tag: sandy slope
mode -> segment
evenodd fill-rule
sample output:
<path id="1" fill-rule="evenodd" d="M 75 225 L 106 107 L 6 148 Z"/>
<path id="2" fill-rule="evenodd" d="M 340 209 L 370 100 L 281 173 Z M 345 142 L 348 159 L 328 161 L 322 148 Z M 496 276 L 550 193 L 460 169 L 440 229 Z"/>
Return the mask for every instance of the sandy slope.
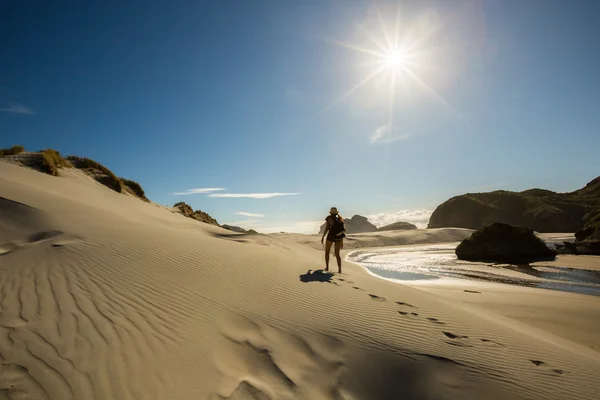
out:
<path id="1" fill-rule="evenodd" d="M 287 238 L 239 235 L 176 215 L 161 207 L 118 194 L 73 171 L 58 179 L 0 161 L 0 290 L 0 398 L 23 399 L 498 399 L 596 399 L 600 389 L 597 372 L 600 368 L 600 354 L 567 341 L 553 342 L 539 337 L 534 330 L 505 318 L 500 321 L 457 306 L 448 298 L 373 278 L 355 266 L 347 266 L 346 273 L 327 282 L 309 281 L 323 277 L 304 274 L 321 266 L 322 253 Z"/>
<path id="2" fill-rule="evenodd" d="M 551 290 L 522 287 L 491 283 L 469 282 L 464 283 L 450 283 L 441 285 L 429 284 L 425 282 L 420 283 L 418 287 L 452 300 L 455 304 L 462 303 L 476 307 L 497 316 L 501 315 L 538 329 L 538 335 L 544 335 L 550 338 L 550 334 L 595 351 L 600 352 L 600 298 L 595 296 Z M 555 342 L 567 343 L 557 338 L 553 338 Z"/>
<path id="3" fill-rule="evenodd" d="M 390 231 L 354 234 L 348 235 L 344 241 L 344 250 L 354 250 L 362 248 L 369 248 L 387 246 L 396 246 L 426 244 L 448 242 L 459 242 L 470 235 L 473 231 L 468 229 L 458 228 L 441 228 L 437 229 L 422 229 L 398 231 Z M 315 249 L 322 250 L 323 246 L 320 242 L 322 235 L 290 234 L 276 234 L 272 236 L 287 238 L 301 244 L 309 246 Z"/>

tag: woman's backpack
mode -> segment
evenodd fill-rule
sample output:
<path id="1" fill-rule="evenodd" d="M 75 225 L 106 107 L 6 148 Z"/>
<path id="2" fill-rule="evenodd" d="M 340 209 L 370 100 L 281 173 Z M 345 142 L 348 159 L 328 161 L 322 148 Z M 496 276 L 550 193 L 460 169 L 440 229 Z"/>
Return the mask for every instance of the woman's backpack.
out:
<path id="1" fill-rule="evenodd" d="M 334 215 L 332 225 L 330 230 L 333 235 L 337 235 L 339 233 L 344 231 L 345 229 L 344 223 L 342 220 L 339 216 L 340 215 Z"/>

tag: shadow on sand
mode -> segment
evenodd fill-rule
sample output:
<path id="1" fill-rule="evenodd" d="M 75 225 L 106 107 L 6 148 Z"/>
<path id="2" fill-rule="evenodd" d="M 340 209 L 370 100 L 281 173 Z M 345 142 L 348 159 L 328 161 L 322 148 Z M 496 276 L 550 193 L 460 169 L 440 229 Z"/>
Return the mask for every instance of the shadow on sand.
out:
<path id="1" fill-rule="evenodd" d="M 310 282 L 323 282 L 334 283 L 332 280 L 334 274 L 323 270 L 317 270 L 313 272 L 309 269 L 306 274 L 300 275 L 300 281 L 305 283 Z"/>

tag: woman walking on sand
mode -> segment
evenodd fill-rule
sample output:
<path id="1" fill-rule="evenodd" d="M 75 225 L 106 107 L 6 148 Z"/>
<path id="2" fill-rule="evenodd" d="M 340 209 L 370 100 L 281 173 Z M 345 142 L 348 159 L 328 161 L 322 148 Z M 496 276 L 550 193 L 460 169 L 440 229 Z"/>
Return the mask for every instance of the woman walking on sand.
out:
<path id="1" fill-rule="evenodd" d="M 339 274 L 342 272 L 340 251 L 343 247 L 343 239 L 346 235 L 344 233 L 346 230 L 343 218 L 340 216 L 336 207 L 332 207 L 330 210 L 330 214 L 326 219 L 326 226 L 321 241 L 322 245 L 326 236 L 327 236 L 326 243 L 325 258 L 326 266 L 325 271 L 329 271 L 329 258 L 332 245 L 335 245 L 335 254 L 337 261 Z"/>

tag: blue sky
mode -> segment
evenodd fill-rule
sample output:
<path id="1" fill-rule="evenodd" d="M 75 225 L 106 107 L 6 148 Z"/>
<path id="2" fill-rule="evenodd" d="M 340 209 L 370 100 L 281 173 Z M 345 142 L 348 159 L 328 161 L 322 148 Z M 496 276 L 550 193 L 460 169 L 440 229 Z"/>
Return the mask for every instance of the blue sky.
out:
<path id="1" fill-rule="evenodd" d="M 468 191 L 541 187 L 566 192 L 580 187 L 600 173 L 600 27 L 597 23 L 600 2 L 551 0 L 537 1 L 505 0 L 343 1 L 339 0 L 257 1 L 85 2 L 3 2 L 0 6 L 0 145 L 22 144 L 32 151 L 50 146 L 64 153 L 94 158 L 120 175 L 140 182 L 152 200 L 167 206 L 182 200 L 224 222 L 268 231 L 313 231 L 333 204 L 346 216 L 379 214 L 379 224 L 401 218 L 425 223 L 427 212 L 451 196 Z M 181 195 L 191 189 L 224 189 Z"/>

